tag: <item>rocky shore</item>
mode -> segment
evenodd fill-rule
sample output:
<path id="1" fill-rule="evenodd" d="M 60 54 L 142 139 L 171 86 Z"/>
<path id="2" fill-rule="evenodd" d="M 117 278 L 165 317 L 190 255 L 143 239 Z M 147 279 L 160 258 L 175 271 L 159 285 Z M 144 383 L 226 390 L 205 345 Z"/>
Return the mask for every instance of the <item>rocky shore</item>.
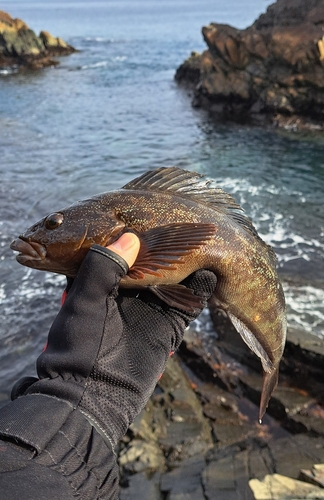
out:
<path id="1" fill-rule="evenodd" d="M 7 13 L 0 10 L 0 69 L 14 69 L 18 71 L 25 69 L 31 70 L 38 69 L 49 66 L 54 66 L 60 64 L 57 60 L 53 58 L 70 54 L 76 51 L 73 47 L 60 38 L 52 36 L 50 33 L 42 30 L 38 37 L 21 19 L 14 19 Z"/>
<path id="2" fill-rule="evenodd" d="M 178 82 L 194 89 L 192 102 L 194 106 L 207 108 L 216 118 L 233 120 L 243 123 L 269 124 L 294 130 L 299 129 L 324 130 L 324 0 L 278 0 L 248 28 L 240 30 L 228 25 L 214 23 L 202 28 L 202 33 L 208 48 L 203 54 L 193 53 L 177 70 L 175 78 Z"/>
<path id="3" fill-rule="evenodd" d="M 262 424 L 258 423 L 258 408 L 262 378 L 260 361 L 250 352 L 226 318 L 211 303 L 211 314 L 218 338 L 188 330 L 177 355 L 170 359 L 166 370 L 153 396 L 145 409 L 133 424 L 120 446 L 119 457 L 122 481 L 121 500 L 160 500 L 164 499 L 173 500 L 263 500 L 314 499 L 324 498 L 324 393 L 323 389 L 324 365 L 324 345 L 315 337 L 299 332 L 290 332 L 281 367 L 279 386 L 271 400 Z"/>

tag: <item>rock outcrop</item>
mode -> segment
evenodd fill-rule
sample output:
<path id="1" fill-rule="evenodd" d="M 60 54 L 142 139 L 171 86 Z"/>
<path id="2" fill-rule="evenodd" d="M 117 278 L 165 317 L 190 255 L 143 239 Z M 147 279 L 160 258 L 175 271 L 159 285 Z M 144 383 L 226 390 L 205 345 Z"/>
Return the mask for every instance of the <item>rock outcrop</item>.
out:
<path id="1" fill-rule="evenodd" d="M 178 68 L 175 77 L 178 82 L 192 85 L 194 89 L 193 105 L 207 108 L 216 116 L 242 122 L 270 123 L 290 128 L 324 129 L 324 0 L 280 0 L 269 6 L 266 13 L 261 15 L 252 26 L 243 31 L 227 25 L 213 23 L 201 29 L 209 50 L 201 54 L 194 53 Z"/>
<path id="2" fill-rule="evenodd" d="M 282 365 L 279 385 L 272 398 L 262 425 L 258 423 L 258 407 L 262 382 L 261 363 L 248 349 L 225 317 L 211 305 L 211 312 L 218 339 L 188 330 L 177 354 L 171 358 L 154 394 L 145 409 L 137 418 L 120 444 L 119 459 L 121 474 L 121 500 L 160 500 L 166 498 L 177 500 L 193 499 L 198 500 L 280 500 L 314 498 L 324 498 L 324 419 L 322 382 L 324 374 L 324 347 L 319 339 L 305 335 L 298 341 L 295 334 L 288 341 Z"/>
<path id="3" fill-rule="evenodd" d="M 0 68 L 15 68 L 19 70 L 24 68 L 29 69 L 35 69 L 60 64 L 52 57 L 67 55 L 76 51 L 73 47 L 69 45 L 62 39 L 54 37 L 47 32 L 43 30 L 38 37 L 21 19 L 14 19 L 7 13 L 0 11 Z"/>

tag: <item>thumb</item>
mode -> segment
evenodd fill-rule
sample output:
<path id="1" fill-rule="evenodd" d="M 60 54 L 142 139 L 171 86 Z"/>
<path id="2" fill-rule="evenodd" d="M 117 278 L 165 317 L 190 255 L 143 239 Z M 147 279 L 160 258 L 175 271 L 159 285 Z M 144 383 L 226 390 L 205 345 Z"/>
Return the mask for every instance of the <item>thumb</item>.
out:
<path id="1" fill-rule="evenodd" d="M 140 241 L 138 237 L 133 233 L 124 233 L 120 238 L 110 245 L 107 248 L 121 257 L 126 261 L 129 267 L 133 265 L 136 259 L 139 252 L 140 246 Z"/>

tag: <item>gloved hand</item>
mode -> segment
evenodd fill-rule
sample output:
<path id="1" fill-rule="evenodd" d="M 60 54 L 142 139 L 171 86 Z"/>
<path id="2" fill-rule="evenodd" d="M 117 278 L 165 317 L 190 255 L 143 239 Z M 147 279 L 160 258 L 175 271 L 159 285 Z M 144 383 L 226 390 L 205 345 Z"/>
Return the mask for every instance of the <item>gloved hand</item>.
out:
<path id="1" fill-rule="evenodd" d="M 133 234 L 126 232 L 110 250 L 94 245 L 88 253 L 70 289 L 63 306 L 56 318 L 49 333 L 47 348 L 38 359 L 37 368 L 40 380 L 27 389 L 28 394 L 46 394 L 69 401 L 74 408 L 78 408 L 113 448 L 136 416 L 146 404 L 161 374 L 164 370 L 170 353 L 176 350 L 182 341 L 185 328 L 200 314 L 199 308 L 192 315 L 166 305 L 149 292 L 118 290 L 119 280 L 128 272 L 128 263 L 117 254 L 124 255 L 132 266 L 138 251 L 138 238 Z M 188 277 L 183 283 L 207 302 L 216 285 L 216 277 L 212 272 L 201 270 Z"/>
<path id="2" fill-rule="evenodd" d="M 4 498 L 34 500 L 58 500 L 78 497 L 87 500 L 103 499 L 114 500 L 118 499 L 118 467 L 114 450 L 116 444 L 134 418 L 145 405 L 164 369 L 170 353 L 180 345 L 186 327 L 200 312 L 200 308 L 190 314 L 166 305 L 149 292 L 118 290 L 119 281 L 136 259 L 139 247 L 138 237 L 128 232 L 118 240 L 111 249 L 95 246 L 89 251 L 50 330 L 47 347 L 38 359 L 37 366 L 39 381 L 25 380 L 14 391 L 14 400 L 0 409 L 0 490 Z M 199 271 L 187 278 L 184 283 L 206 301 L 216 287 L 216 277 L 210 271 Z"/>

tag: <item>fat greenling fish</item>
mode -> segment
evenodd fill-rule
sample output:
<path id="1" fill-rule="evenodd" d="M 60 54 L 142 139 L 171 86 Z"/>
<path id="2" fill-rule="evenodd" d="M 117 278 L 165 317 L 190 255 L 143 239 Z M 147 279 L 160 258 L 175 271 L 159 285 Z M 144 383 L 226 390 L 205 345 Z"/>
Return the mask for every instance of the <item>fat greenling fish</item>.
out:
<path id="1" fill-rule="evenodd" d="M 285 298 L 276 270 L 276 259 L 273 250 L 260 238 L 252 224 L 232 197 L 221 189 L 214 186 L 201 175 L 174 167 L 152 170 L 133 180 L 120 189 L 95 196 L 50 214 L 29 228 L 10 245 L 12 249 L 19 252 L 16 258 L 19 263 L 32 268 L 64 274 L 69 277 L 74 277 L 90 247 L 94 244 L 108 246 L 126 231 L 134 231 L 141 241 L 139 257 L 119 285 L 139 289 L 147 288 L 169 305 L 190 311 L 201 306 L 200 299 L 179 282 L 198 269 L 209 269 L 217 275 L 217 284 L 213 298 L 217 307 L 225 312 L 249 348 L 260 358 L 264 373 L 259 416 L 260 422 L 265 412 L 271 395 L 277 385 L 280 360 L 284 349 L 286 334 Z"/>

